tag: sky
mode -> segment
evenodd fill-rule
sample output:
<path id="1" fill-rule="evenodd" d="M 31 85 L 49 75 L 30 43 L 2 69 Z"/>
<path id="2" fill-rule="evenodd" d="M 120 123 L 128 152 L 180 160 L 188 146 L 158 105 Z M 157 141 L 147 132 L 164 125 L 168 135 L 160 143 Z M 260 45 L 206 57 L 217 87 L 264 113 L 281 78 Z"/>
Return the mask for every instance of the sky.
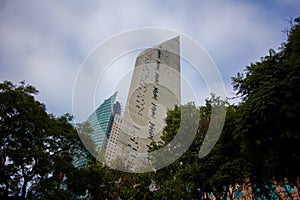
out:
<path id="1" fill-rule="evenodd" d="M 240 0 L 213 0 L 209 1 L 195 0 L 167 0 L 163 1 L 155 0 L 102 1 L 58 0 L 0 0 L 0 81 L 9 80 L 16 84 L 24 79 L 27 83 L 33 85 L 40 91 L 37 98 L 46 105 L 48 112 L 58 116 L 67 113 L 73 114 L 72 102 L 74 87 L 79 72 L 83 64 L 97 47 L 117 35 L 135 29 L 152 27 L 170 30 L 180 33 L 190 38 L 201 46 L 207 53 L 217 67 L 224 82 L 226 96 L 233 98 L 234 94 L 230 79 L 252 62 L 258 61 L 261 57 L 267 55 L 270 48 L 277 50 L 281 43 L 286 41 L 286 34 L 281 31 L 290 27 L 290 19 L 300 16 L 300 0 Z M 137 49 L 113 60 L 104 80 L 99 78 L 96 86 L 94 97 L 94 107 L 98 105 L 120 88 L 127 87 L 136 57 L 142 49 Z M 192 83 L 195 76 L 192 67 L 188 67 L 188 63 L 182 60 L 182 65 L 187 66 L 183 73 L 185 83 L 193 91 L 199 92 L 202 86 Z M 121 88 L 119 100 L 124 101 L 126 90 Z M 117 72 L 121 72 L 119 76 L 112 76 Z M 183 95 L 187 98 L 183 102 L 189 101 L 188 95 Z M 149 47 L 157 45 L 149 43 Z M 203 100 L 196 103 L 201 104 Z"/>

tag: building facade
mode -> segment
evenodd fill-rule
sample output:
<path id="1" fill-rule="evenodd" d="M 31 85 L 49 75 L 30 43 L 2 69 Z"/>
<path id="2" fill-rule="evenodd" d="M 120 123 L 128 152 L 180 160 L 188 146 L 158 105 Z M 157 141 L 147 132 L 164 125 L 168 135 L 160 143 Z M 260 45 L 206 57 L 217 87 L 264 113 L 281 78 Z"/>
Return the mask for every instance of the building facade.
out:
<path id="1" fill-rule="evenodd" d="M 175 105 L 179 105 L 181 100 L 180 67 L 180 45 L 179 36 L 144 51 L 137 57 L 130 86 L 122 123 L 118 139 L 118 151 L 115 152 L 117 157 L 122 158 L 126 166 L 128 171 L 135 171 L 141 168 L 149 167 L 149 146 L 152 141 L 159 141 L 164 127 L 166 114 L 168 109 L 173 109 Z"/>
<path id="2" fill-rule="evenodd" d="M 112 117 L 111 123 L 111 127 L 108 132 L 108 140 L 107 144 L 105 148 L 105 162 L 108 166 L 112 166 L 113 168 L 114 162 L 117 158 L 117 156 L 116 151 L 120 151 L 118 143 L 119 139 L 120 131 L 122 123 L 122 117 L 118 114 L 113 114 Z"/>
<path id="3" fill-rule="evenodd" d="M 103 145 L 104 145 L 106 138 L 107 129 L 111 119 L 111 115 L 113 114 L 114 106 L 117 94 L 117 92 L 115 92 L 112 96 L 107 99 L 93 112 L 87 120 L 92 131 L 91 133 L 88 133 L 95 145 L 95 150 L 97 153 L 101 150 Z"/>

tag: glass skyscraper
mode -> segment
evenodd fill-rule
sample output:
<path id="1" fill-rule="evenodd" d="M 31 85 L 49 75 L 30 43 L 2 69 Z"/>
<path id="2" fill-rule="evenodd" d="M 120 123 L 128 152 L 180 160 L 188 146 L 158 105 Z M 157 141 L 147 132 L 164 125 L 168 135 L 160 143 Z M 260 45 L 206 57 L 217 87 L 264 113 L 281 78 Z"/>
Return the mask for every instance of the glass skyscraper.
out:
<path id="1" fill-rule="evenodd" d="M 111 122 L 112 117 L 111 116 L 115 113 L 119 113 L 120 115 L 120 110 L 121 108 L 119 103 L 117 102 L 115 105 L 116 95 L 117 97 L 117 92 L 115 92 L 112 96 L 107 99 L 93 112 L 87 120 L 88 123 L 92 131 L 87 133 L 82 133 L 84 134 L 88 134 L 91 139 L 95 145 L 95 150 L 98 154 L 104 144 L 104 143 L 107 139 L 106 138 L 107 130 L 110 126 L 109 125 Z M 73 165 L 77 168 L 83 168 L 87 166 L 87 156 L 86 152 L 78 151 L 76 155 L 73 158 Z M 89 194 L 87 190 L 84 196 L 73 195 L 72 199 L 80 200 L 82 199 L 86 199 Z"/>
<path id="2" fill-rule="evenodd" d="M 89 126 L 93 129 L 92 133 L 88 133 L 96 146 L 96 152 L 97 152 L 102 149 L 102 146 L 105 140 L 107 131 L 108 125 L 111 119 L 111 114 L 112 116 L 115 100 L 116 100 L 117 92 L 115 92 L 112 96 L 107 99 L 93 112 L 87 120 L 87 122 L 91 125 Z"/>

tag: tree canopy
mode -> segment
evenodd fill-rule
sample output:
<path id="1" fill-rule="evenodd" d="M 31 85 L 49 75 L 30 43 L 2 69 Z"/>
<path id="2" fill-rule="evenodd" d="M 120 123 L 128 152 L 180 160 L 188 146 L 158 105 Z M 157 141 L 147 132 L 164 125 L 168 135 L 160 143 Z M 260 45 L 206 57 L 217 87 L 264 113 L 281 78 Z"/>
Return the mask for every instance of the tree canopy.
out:
<path id="1" fill-rule="evenodd" d="M 6 81 L 0 84 L 0 140 L 1 144 L 0 153 L 0 199 L 7 199 L 11 198 L 28 199 L 45 199 L 70 198 L 70 194 L 66 191 L 61 189 L 64 187 L 64 175 L 72 171 L 73 167 L 72 162 L 72 157 L 77 150 L 82 147 L 76 131 L 70 122 L 72 118 L 69 114 L 59 117 L 55 117 L 47 113 L 43 104 L 38 101 L 34 97 L 38 92 L 33 86 L 27 85 L 23 81 L 18 87 L 10 82 Z"/>

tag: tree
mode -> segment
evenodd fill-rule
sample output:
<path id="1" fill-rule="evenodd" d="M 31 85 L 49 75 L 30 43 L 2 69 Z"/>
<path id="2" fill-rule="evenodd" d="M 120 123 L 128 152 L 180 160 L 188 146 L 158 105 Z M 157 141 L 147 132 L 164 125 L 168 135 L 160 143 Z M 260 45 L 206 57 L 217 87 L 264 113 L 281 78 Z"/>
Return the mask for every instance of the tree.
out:
<path id="1" fill-rule="evenodd" d="M 217 168 L 214 164 L 215 160 L 212 162 L 207 162 L 209 157 L 212 153 L 201 159 L 199 157 L 199 152 L 202 146 L 204 139 L 206 136 L 211 121 L 218 123 L 218 116 L 211 120 L 212 114 L 212 106 L 216 110 L 224 106 L 229 106 L 226 101 L 221 100 L 219 97 L 212 95 L 210 99 L 207 99 L 205 105 L 198 108 L 192 103 L 181 106 L 177 106 L 172 110 L 168 111 L 166 119 L 166 125 L 163 132 L 163 135 L 161 136 L 162 142 L 152 143 L 152 151 L 162 147 L 170 143 L 177 133 L 182 122 L 182 119 L 189 119 L 191 124 L 196 124 L 198 126 L 194 140 L 185 153 L 177 160 L 166 167 L 150 175 L 159 189 L 154 194 L 155 199 L 196 199 L 203 194 L 204 191 L 212 190 L 211 177 L 213 175 Z M 190 117 L 182 117 L 182 115 L 191 115 L 191 112 L 199 116 L 196 121 L 192 121 Z M 189 130 L 185 129 L 185 137 L 189 137 Z M 214 136 L 205 140 L 209 139 L 214 140 Z"/>
<path id="2" fill-rule="evenodd" d="M 300 108 L 300 18 L 295 19 L 296 25 L 291 29 L 287 43 L 283 45 L 282 49 L 277 53 L 271 49 L 268 56 L 263 57 L 260 62 L 253 63 L 245 69 L 245 74 L 238 73 L 237 77 L 233 77 L 233 85 L 237 92 L 244 99 L 239 107 L 239 111 L 236 120 L 236 128 L 234 132 L 236 136 L 241 142 L 241 152 L 252 166 L 246 171 L 251 175 L 252 182 L 262 186 L 275 177 L 279 182 L 283 182 L 285 177 L 296 185 L 296 179 L 299 175 L 300 161 L 300 145 L 299 129 L 298 127 Z"/>
<path id="3" fill-rule="evenodd" d="M 45 107 L 42 103 L 36 101 L 34 96 L 39 92 L 33 86 L 27 85 L 23 81 L 18 87 L 10 82 L 6 81 L 0 84 L 0 181 L 0 199 L 7 199 L 14 198 L 25 199 L 34 199 L 39 198 L 48 199 L 53 197 L 70 198 L 70 193 L 64 189 L 65 176 L 74 169 L 72 163 L 72 157 L 78 148 L 82 147 L 76 131 L 70 122 L 72 118 L 69 114 L 57 118 L 52 115 L 47 114 Z"/>

